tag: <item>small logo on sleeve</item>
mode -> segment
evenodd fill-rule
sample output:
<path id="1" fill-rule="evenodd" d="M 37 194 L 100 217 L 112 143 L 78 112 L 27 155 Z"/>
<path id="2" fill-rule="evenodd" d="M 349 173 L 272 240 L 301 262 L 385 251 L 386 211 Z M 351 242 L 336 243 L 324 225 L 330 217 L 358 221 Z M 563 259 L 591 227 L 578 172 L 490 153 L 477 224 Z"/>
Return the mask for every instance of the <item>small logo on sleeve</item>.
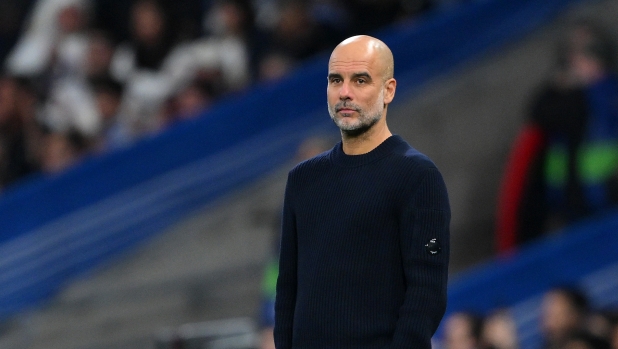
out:
<path id="1" fill-rule="evenodd" d="M 427 244 L 425 244 L 425 249 L 428 254 L 432 255 L 436 255 L 440 253 L 442 249 L 440 244 L 437 240 L 436 238 L 431 238 Z"/>

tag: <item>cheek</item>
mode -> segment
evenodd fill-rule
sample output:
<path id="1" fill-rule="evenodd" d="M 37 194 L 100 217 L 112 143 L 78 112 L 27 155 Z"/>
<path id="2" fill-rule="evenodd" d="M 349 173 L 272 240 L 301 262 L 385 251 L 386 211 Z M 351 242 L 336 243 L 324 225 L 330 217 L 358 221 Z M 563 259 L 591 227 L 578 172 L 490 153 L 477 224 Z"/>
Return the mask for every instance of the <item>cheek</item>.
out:
<path id="1" fill-rule="evenodd" d="M 327 90 L 327 99 L 329 103 L 335 103 L 337 102 L 339 98 L 339 94 L 337 89 L 332 87 L 328 87 Z"/>
<path id="2" fill-rule="evenodd" d="M 382 107 L 384 103 L 384 99 L 382 94 L 371 94 L 371 95 L 364 98 L 361 102 L 366 108 L 373 109 L 377 109 Z"/>

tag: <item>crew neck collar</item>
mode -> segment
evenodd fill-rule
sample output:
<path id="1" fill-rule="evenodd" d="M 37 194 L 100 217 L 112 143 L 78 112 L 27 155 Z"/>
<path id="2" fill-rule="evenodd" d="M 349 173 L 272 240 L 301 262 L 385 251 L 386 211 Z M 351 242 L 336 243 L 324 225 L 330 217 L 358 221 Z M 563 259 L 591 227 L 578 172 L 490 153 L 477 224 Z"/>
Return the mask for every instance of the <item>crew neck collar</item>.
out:
<path id="1" fill-rule="evenodd" d="M 399 145 L 406 142 L 398 135 L 392 135 L 379 145 L 368 153 L 356 155 L 347 155 L 343 150 L 343 146 L 341 141 L 335 146 L 331 155 L 331 159 L 334 164 L 346 167 L 355 167 L 364 165 L 380 159 L 392 153 L 392 150 Z"/>

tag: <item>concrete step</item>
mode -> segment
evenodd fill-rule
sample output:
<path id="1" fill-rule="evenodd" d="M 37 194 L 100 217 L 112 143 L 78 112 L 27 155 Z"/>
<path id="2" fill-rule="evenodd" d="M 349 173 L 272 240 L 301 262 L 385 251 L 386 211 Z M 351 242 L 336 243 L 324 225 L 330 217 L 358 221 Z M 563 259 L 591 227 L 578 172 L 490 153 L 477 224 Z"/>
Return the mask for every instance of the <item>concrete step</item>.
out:
<path id="1" fill-rule="evenodd" d="M 159 330 L 191 322 L 226 318 L 232 316 L 246 316 L 258 309 L 261 265 L 257 265 L 252 268 L 234 272 L 225 272 L 225 276 L 205 277 L 203 282 L 197 283 L 191 280 L 164 285 L 142 291 L 133 289 L 130 293 L 120 292 L 105 294 L 93 299 L 83 299 L 78 302 L 57 302 L 36 313 L 21 318 L 21 330 L 13 331 L 12 335 L 25 338 L 26 344 L 21 346 L 11 345 L 12 348 L 52 349 L 59 348 L 91 348 L 122 343 L 138 342 L 152 347 L 155 335 Z M 5 338 L 0 343 L 14 343 L 20 340 L 13 338 Z"/>

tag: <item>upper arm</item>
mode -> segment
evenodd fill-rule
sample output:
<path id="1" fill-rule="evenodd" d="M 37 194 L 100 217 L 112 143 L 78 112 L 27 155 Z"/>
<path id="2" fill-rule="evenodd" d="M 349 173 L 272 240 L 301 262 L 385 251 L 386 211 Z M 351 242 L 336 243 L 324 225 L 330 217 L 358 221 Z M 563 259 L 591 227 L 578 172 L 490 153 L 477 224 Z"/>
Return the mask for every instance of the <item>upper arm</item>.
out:
<path id="1" fill-rule="evenodd" d="M 393 348 L 430 348 L 430 339 L 437 328 L 445 312 L 448 268 L 450 248 L 450 210 L 445 185 L 439 172 L 434 168 L 429 168 L 422 176 L 417 187 L 408 197 L 401 212 L 400 223 L 400 232 L 401 254 L 406 287 L 404 302 L 400 308 L 396 332 L 393 341 Z M 427 250 L 426 245 L 430 243 L 434 238 L 440 246 L 442 251 L 434 254 Z"/>

